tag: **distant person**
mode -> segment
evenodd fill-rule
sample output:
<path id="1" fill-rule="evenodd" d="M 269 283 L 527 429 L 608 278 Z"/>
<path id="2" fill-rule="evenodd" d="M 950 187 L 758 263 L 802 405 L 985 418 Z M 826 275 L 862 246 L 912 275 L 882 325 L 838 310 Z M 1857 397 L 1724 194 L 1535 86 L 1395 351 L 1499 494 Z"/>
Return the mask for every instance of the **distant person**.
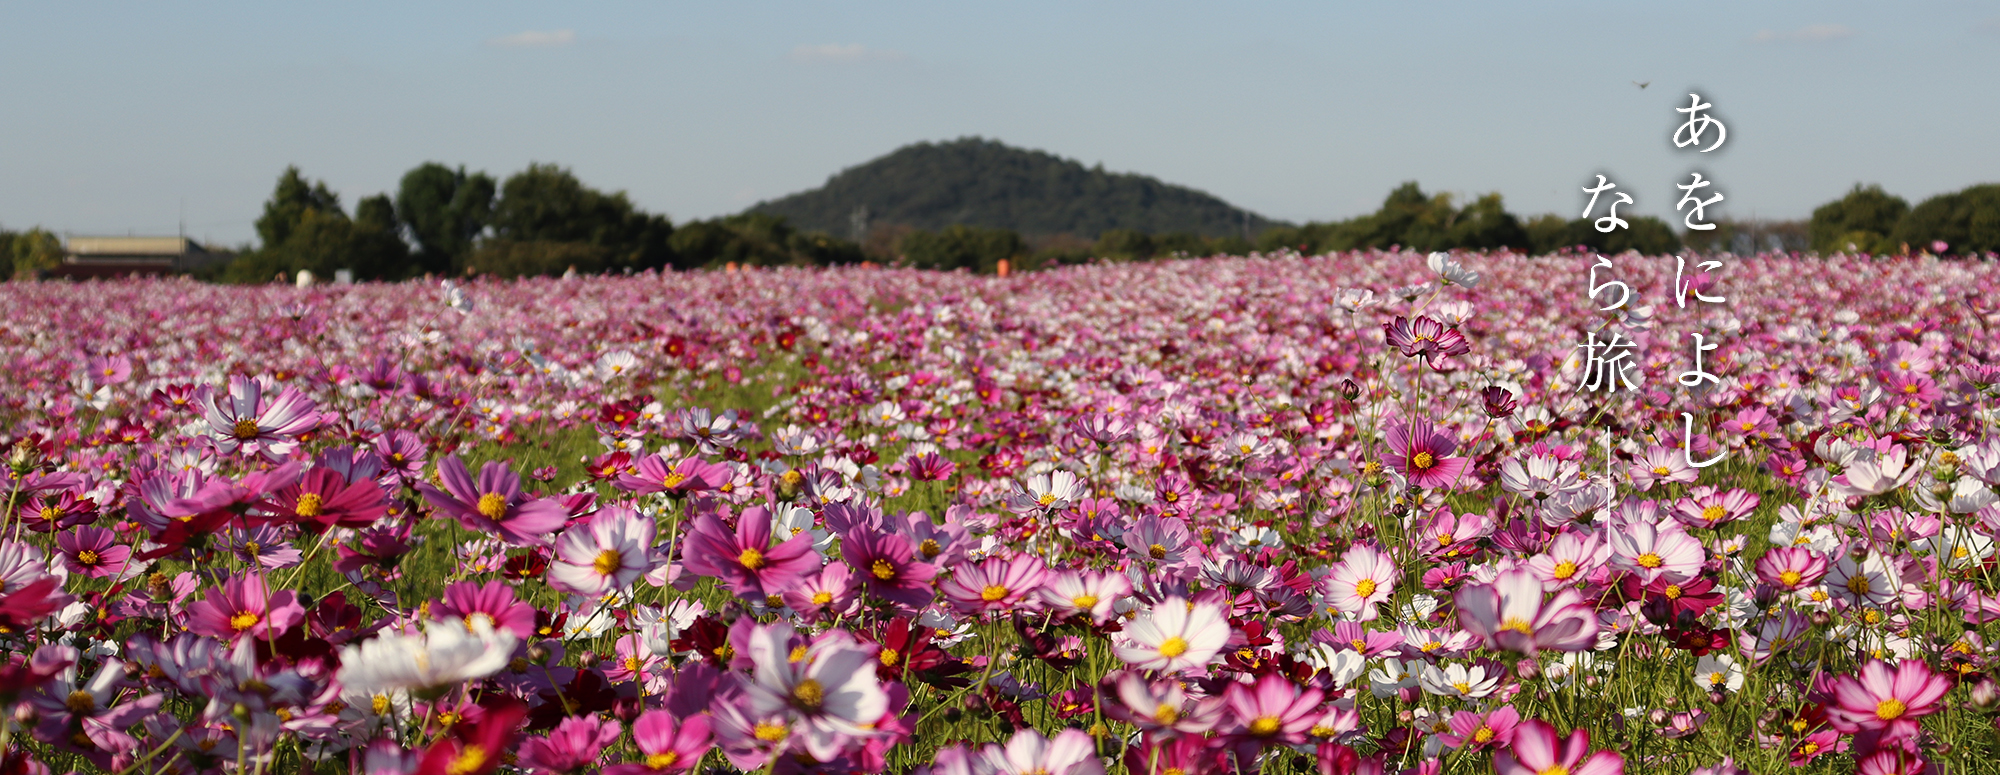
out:
<path id="1" fill-rule="evenodd" d="M 295 284 L 297 288 L 307 288 L 315 284 L 316 278 L 310 270 L 302 269 L 297 273 Z"/>

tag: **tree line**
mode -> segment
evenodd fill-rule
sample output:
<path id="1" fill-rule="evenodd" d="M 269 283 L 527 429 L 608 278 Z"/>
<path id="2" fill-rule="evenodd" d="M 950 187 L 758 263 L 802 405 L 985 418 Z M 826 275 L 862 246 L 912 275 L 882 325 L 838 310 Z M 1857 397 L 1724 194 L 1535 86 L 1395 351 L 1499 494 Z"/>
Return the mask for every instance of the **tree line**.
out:
<path id="1" fill-rule="evenodd" d="M 1109 229 L 1094 235 L 1025 235 L 1010 229 L 955 224 L 931 231 L 879 223 L 859 241 L 793 228 L 784 217 L 758 211 L 680 224 L 637 208 L 623 192 L 605 193 L 583 184 L 567 168 L 535 163 L 501 181 L 485 173 L 426 162 L 404 174 L 395 192 L 364 197 L 349 212 L 324 182 L 308 180 L 295 166 L 285 169 L 255 226 L 261 244 L 241 250 L 233 261 L 204 271 L 208 280 L 261 282 L 307 270 L 325 278 L 344 268 L 360 279 L 395 280 L 421 276 L 484 274 L 509 277 L 725 266 L 828 266 L 871 262 L 943 270 L 994 271 L 1002 259 L 1021 270 L 1094 261 L 1127 261 L 1288 249 L 1312 253 L 1398 246 L 1419 251 L 1505 248 L 1538 255 L 1577 245 L 1598 252 L 1757 249 L 1900 253 L 1935 250 L 1941 241 L 1954 256 L 2000 252 L 2000 184 L 1983 184 L 1929 198 L 1915 206 L 1875 185 L 1857 185 L 1840 199 L 1815 209 L 1809 221 L 1753 224 L 1722 219 L 1717 230 L 1682 234 L 1658 218 L 1628 215 L 1629 228 L 1601 234 L 1590 220 L 1550 214 L 1523 219 L 1507 211 L 1499 193 L 1485 194 L 1462 204 L 1450 193 L 1427 194 L 1413 181 L 1395 188 L 1375 212 L 1344 220 L 1269 227 L 1251 238 Z M 56 267 L 64 252 L 57 236 L 39 228 L 18 232 L 0 231 L 0 260 L 10 261 L 17 278 Z"/>

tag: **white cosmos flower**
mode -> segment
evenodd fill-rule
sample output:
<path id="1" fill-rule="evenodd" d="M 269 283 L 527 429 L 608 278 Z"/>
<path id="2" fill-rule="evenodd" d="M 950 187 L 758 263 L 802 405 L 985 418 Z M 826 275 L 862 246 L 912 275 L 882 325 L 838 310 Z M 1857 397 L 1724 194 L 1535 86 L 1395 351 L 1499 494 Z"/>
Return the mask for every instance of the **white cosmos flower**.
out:
<path id="1" fill-rule="evenodd" d="M 889 697 L 876 678 L 876 647 L 857 644 L 844 631 L 834 630 L 797 649 L 790 645 L 795 631 L 789 623 L 782 622 L 753 629 L 749 639 L 748 655 L 754 664 L 753 681 L 743 684 L 751 711 L 756 717 L 784 716 L 795 720 L 805 751 L 820 761 L 834 760 L 849 739 L 872 737 L 889 707 Z"/>
<path id="2" fill-rule="evenodd" d="M 1228 621 L 1220 607 L 1210 603 L 1192 604 L 1183 598 L 1169 597 L 1154 606 L 1150 613 L 1127 624 L 1121 639 L 1114 646 L 1115 653 L 1131 667 L 1144 670 L 1177 671 L 1205 666 L 1224 646 L 1229 636 Z"/>
<path id="3" fill-rule="evenodd" d="M 1450 253 L 1434 252 L 1427 257 L 1427 263 L 1431 271 L 1438 274 L 1444 282 L 1468 288 L 1475 287 L 1481 278 L 1478 273 L 1465 269 Z"/>
<path id="4" fill-rule="evenodd" d="M 464 620 L 454 618 L 431 622 L 421 634 L 386 633 L 342 649 L 338 678 L 345 690 L 370 694 L 407 690 L 418 694 L 445 689 L 495 674 L 509 663 L 517 637 L 508 630 L 495 630 L 485 618 Z"/>
<path id="5" fill-rule="evenodd" d="M 1314 646 L 1306 655 L 1306 661 L 1318 670 L 1327 672 L 1334 688 L 1341 688 L 1362 675 L 1366 669 L 1366 659 L 1357 650 L 1337 648 L 1332 644 L 1322 643 Z"/>
<path id="6" fill-rule="evenodd" d="M 1718 652 L 1699 658 L 1694 673 L 1694 683 L 1704 691 L 1725 691 L 1734 692 L 1740 690 L 1744 682 L 1744 671 L 1732 656 Z"/>
<path id="7" fill-rule="evenodd" d="M 1394 658 L 1384 660 L 1380 666 L 1368 673 L 1371 693 L 1378 699 L 1385 699 L 1396 695 L 1399 690 L 1419 685 L 1417 676 L 1405 670 L 1404 663 Z"/>
<path id="8" fill-rule="evenodd" d="M 1485 666 L 1475 665 L 1470 667 L 1460 664 L 1453 664 L 1441 669 L 1432 665 L 1425 665 L 1418 680 L 1425 692 L 1439 696 L 1478 699 L 1491 694 L 1498 685 L 1499 675 L 1488 675 Z"/>

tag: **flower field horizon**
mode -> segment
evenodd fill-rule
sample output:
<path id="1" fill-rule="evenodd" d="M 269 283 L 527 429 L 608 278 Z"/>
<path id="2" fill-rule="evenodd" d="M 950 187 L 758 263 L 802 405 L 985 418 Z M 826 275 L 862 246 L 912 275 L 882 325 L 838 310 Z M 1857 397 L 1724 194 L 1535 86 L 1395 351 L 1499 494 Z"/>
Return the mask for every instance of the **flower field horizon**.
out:
<path id="1" fill-rule="evenodd" d="M 10 478 L 0 537 L 1 773 L 430 773 L 924 772 L 942 774 L 1485 773 L 1504 775 L 2000 772 L 2000 625 L 2000 270 L 1994 262 L 1836 255 L 1670 256 L 1369 251 L 1096 264 L 1000 277 L 863 267 L 332 286 L 216 286 L 168 278 L 0 285 L 0 430 Z"/>

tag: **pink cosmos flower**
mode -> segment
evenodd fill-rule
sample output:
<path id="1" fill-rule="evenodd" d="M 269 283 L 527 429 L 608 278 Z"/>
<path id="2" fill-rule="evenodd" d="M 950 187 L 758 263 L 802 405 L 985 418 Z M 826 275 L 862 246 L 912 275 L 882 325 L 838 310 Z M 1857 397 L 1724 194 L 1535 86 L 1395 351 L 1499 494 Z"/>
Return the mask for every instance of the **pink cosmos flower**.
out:
<path id="1" fill-rule="evenodd" d="M 593 714 L 565 717 L 548 735 L 530 738 L 524 742 L 519 750 L 519 764 L 532 773 L 565 773 L 578 772 L 589 766 L 596 764 L 606 747 L 616 742 L 622 733 L 622 726 L 616 722 L 600 719 Z"/>
<path id="2" fill-rule="evenodd" d="M 753 717 L 779 716 L 790 719 L 794 745 L 819 761 L 829 761 L 840 755 L 850 742 L 879 734 L 878 726 L 889 709 L 889 698 L 876 677 L 874 645 L 857 643 L 843 630 L 828 631 L 796 652 L 792 642 L 794 630 L 788 622 L 757 627 L 751 634 L 747 651 L 753 666 L 754 680 L 745 684 L 745 697 Z"/>
<path id="3" fill-rule="evenodd" d="M 733 532 L 713 512 L 697 516 L 690 527 L 682 551 L 684 567 L 690 572 L 719 579 L 738 597 L 759 598 L 783 592 L 820 567 L 820 557 L 813 549 L 813 536 L 810 531 L 802 532 L 777 545 L 772 545 L 773 518 L 769 510 L 761 506 L 745 509 L 739 516 Z"/>
<path id="4" fill-rule="evenodd" d="M 1392 421 L 1384 429 L 1385 439 L 1391 453 L 1384 462 L 1407 479 L 1411 485 L 1422 488 L 1443 488 L 1452 486 L 1468 466 L 1470 461 L 1461 457 L 1448 457 L 1457 449 L 1457 441 L 1449 434 L 1438 432 L 1428 419 L 1418 419 L 1408 423 Z"/>
<path id="5" fill-rule="evenodd" d="M 90 578 L 103 578 L 117 575 L 124 570 L 132 552 L 129 547 L 118 544 L 114 532 L 108 529 L 83 526 L 56 535 L 56 544 L 64 565 L 70 572 Z"/>
<path id="6" fill-rule="evenodd" d="M 1540 650 L 1583 651 L 1595 646 L 1600 625 L 1594 611 L 1573 589 L 1562 589 L 1550 600 L 1544 601 L 1544 587 L 1529 569 L 1516 568 L 1500 574 L 1493 583 L 1467 585 L 1454 594 L 1460 624 L 1466 630 L 1484 639 L 1488 647 L 1534 655 Z"/>
<path id="7" fill-rule="evenodd" d="M 1883 748 L 1861 757 L 1856 762 L 1855 771 L 1856 775 L 1927 775 L 1931 773 L 1930 763 L 1919 754 L 1900 748 Z"/>
<path id="8" fill-rule="evenodd" d="M 1548 546 L 1544 553 L 1529 558 L 1527 565 L 1547 589 L 1578 585 L 1607 560 L 1608 550 L 1597 534 L 1570 530 L 1557 536 Z"/>
<path id="9" fill-rule="evenodd" d="M 536 612 L 534 607 L 517 599 L 514 589 L 503 580 L 492 580 L 483 584 L 471 581 L 456 582 L 444 588 L 442 599 L 430 607 L 432 617 L 439 620 L 458 619 L 467 622 L 469 627 L 474 620 L 483 620 L 491 629 L 510 631 L 523 641 L 536 637 Z"/>
<path id="10" fill-rule="evenodd" d="M 636 493 L 666 493 L 678 495 L 715 489 L 730 478 L 730 470 L 723 466 L 706 462 L 693 455 L 670 464 L 660 453 L 640 458 L 635 464 L 636 472 L 621 474 L 614 480 L 617 488 Z"/>
<path id="11" fill-rule="evenodd" d="M 809 574 L 785 590 L 781 596 L 785 606 L 798 613 L 805 622 L 813 623 L 825 618 L 841 617 L 858 611 L 860 584 L 849 565 L 837 562 L 828 564 L 816 574 Z"/>
<path id="12" fill-rule="evenodd" d="M 252 574 L 232 577 L 209 591 L 207 598 L 187 605 L 188 630 L 230 642 L 246 637 L 268 640 L 274 638 L 305 619 L 305 610 L 297 601 L 297 594 L 291 590 L 281 590 L 274 594 L 269 594 L 262 576 Z"/>
<path id="13" fill-rule="evenodd" d="M 388 511 L 389 503 L 387 493 L 373 479 L 365 478 L 353 481 L 326 466 L 305 471 L 297 483 L 280 489 L 252 507 L 249 514 L 251 524 L 296 524 L 315 533 L 334 527 L 366 528 Z"/>
<path id="14" fill-rule="evenodd" d="M 656 531 L 654 521 L 629 508 L 614 505 L 599 511 L 584 524 L 571 527 L 562 533 L 556 544 L 555 559 L 548 567 L 547 576 L 550 586 L 563 591 L 595 597 L 626 589 L 656 566 L 652 546 Z"/>
<path id="15" fill-rule="evenodd" d="M 1367 544 L 1357 544 L 1348 550 L 1329 575 L 1326 582 L 1326 598 L 1328 605 L 1340 613 L 1356 617 L 1360 621 L 1371 621 L 1379 615 L 1376 606 L 1390 598 L 1399 574 L 1394 562 L 1388 557 Z"/>
<path id="16" fill-rule="evenodd" d="M 1760 503 L 1760 497 L 1754 493 L 1740 488 L 1731 488 L 1725 491 L 1712 487 L 1694 487 L 1688 496 L 1677 500 L 1671 515 L 1689 528 L 1713 528 L 1749 516 Z"/>
<path id="17" fill-rule="evenodd" d="M 204 417 L 217 450 L 225 454 L 241 451 L 247 454 L 261 454 L 273 460 L 283 459 L 298 447 L 297 437 L 317 428 L 320 421 L 315 402 L 294 387 L 286 387 L 274 398 L 265 395 L 267 389 L 262 382 L 239 375 L 232 377 L 226 395 L 212 390 L 202 401 Z"/>
<path id="18" fill-rule="evenodd" d="M 1264 675 L 1253 684 L 1230 683 L 1224 693 L 1224 702 L 1228 710 L 1228 731 L 1233 736 L 1261 742 L 1268 745 L 1279 744 L 1296 745 L 1304 742 L 1308 731 L 1322 715 L 1316 711 L 1323 694 L 1317 687 L 1301 689 L 1282 674 L 1273 672 Z"/>
<path id="19" fill-rule="evenodd" d="M 1768 551 L 1757 560 L 1755 567 L 1758 577 L 1765 582 L 1794 591 L 1806 588 L 1815 584 L 1826 574 L 1829 566 L 1826 558 L 1819 553 L 1807 547 L 1777 547 Z"/>
<path id="20" fill-rule="evenodd" d="M 1585 730 L 1574 730 L 1566 739 L 1560 738 L 1552 726 L 1540 720 L 1530 720 L 1521 723 L 1516 729 L 1510 751 L 1495 753 L 1494 764 L 1498 775 L 1623 775 L 1625 762 L 1619 753 L 1608 750 L 1592 753 L 1588 750 L 1589 736 Z"/>
<path id="21" fill-rule="evenodd" d="M 1150 681 L 1136 671 L 1124 671 L 1114 681 L 1118 703 L 1105 703 L 1104 714 L 1116 720 L 1127 722 L 1152 736 L 1200 735 L 1215 727 L 1220 720 L 1223 706 L 1219 698 L 1190 700 L 1181 681 L 1173 679 Z"/>
<path id="22" fill-rule="evenodd" d="M 505 462 L 493 461 L 484 462 L 476 482 L 456 455 L 444 458 L 438 465 L 438 473 L 443 486 L 442 490 L 426 482 L 416 486 L 434 508 L 455 519 L 468 530 L 497 534 L 509 544 L 519 546 L 544 546 L 549 542 L 547 535 L 567 523 L 568 514 L 560 504 L 546 499 L 529 499 L 521 490 L 519 477 Z"/>
<path id="23" fill-rule="evenodd" d="M 980 754 L 986 772 L 996 775 L 1103 775 L 1104 769 L 1098 757 L 1094 740 L 1081 729 L 1065 729 L 1051 741 L 1033 728 L 1018 730 L 1004 747 L 997 744 L 988 745 Z"/>
<path id="24" fill-rule="evenodd" d="M 1829 724 L 1844 733 L 1876 732 L 1885 746 L 1913 740 L 1921 730 L 1919 719 L 1944 709 L 1940 701 L 1951 687 L 1950 677 L 1933 672 L 1923 660 L 1905 660 L 1893 667 L 1879 659 L 1864 664 L 1856 676 L 1837 676 L 1830 686 L 1833 702 L 1827 710 Z"/>
<path id="25" fill-rule="evenodd" d="M 1129 579 L 1123 573 L 1111 572 L 1096 573 L 1073 571 L 1063 571 L 1052 576 L 1039 592 L 1046 607 L 1062 614 L 1086 619 L 1101 626 L 1115 614 L 1114 606 L 1117 601 L 1131 593 L 1132 587 Z"/>
<path id="26" fill-rule="evenodd" d="M 1664 578 L 1669 584 L 1690 581 L 1699 574 L 1705 553 L 1700 541 L 1686 534 L 1677 522 L 1670 521 L 1654 522 L 1642 518 L 1611 526 L 1606 532 L 1611 550 L 1610 564 L 1612 568 L 1634 573 L 1644 585 Z"/>
<path id="27" fill-rule="evenodd" d="M 1020 554 L 1010 559 L 990 558 L 968 567 L 961 568 L 950 578 L 938 585 L 939 591 L 953 608 L 963 613 L 971 614 L 1039 608 L 1040 598 L 1036 594 L 1041 588 L 1048 574 L 1048 569 L 1041 559 L 1032 555 Z"/>
<path id="28" fill-rule="evenodd" d="M 709 717 L 703 713 L 680 719 L 665 711 L 653 710 L 642 714 L 632 726 L 634 742 L 644 756 L 642 763 L 612 765 L 603 770 L 604 775 L 660 775 L 690 769 L 712 747 Z"/>
<path id="29" fill-rule="evenodd" d="M 1412 322 L 1398 315 L 1392 322 L 1383 325 L 1385 339 L 1387 344 L 1400 350 L 1405 357 L 1423 357 L 1428 364 L 1433 360 L 1470 353 L 1469 343 L 1459 331 L 1427 316 L 1419 316 Z"/>
<path id="30" fill-rule="evenodd" d="M 1438 734 L 1440 742 L 1455 750 L 1469 745 L 1474 751 L 1489 748 L 1505 748 L 1512 744 L 1516 729 L 1521 720 L 1518 711 L 1510 705 L 1505 705 L 1485 715 L 1470 711 L 1458 711 L 1449 721 L 1450 732 Z"/>
<path id="31" fill-rule="evenodd" d="M 1187 556 L 1192 538 L 1185 522 L 1177 517 L 1148 515 L 1137 520 L 1131 529 L 1127 530 L 1123 538 L 1124 544 L 1134 558 L 1164 567 L 1178 566 L 1189 561 Z"/>
<path id="32" fill-rule="evenodd" d="M 1634 486 L 1641 492 L 1649 491 L 1655 484 L 1662 482 L 1692 483 L 1698 479 L 1698 472 L 1686 463 L 1686 454 L 1681 450 L 1652 445 L 1629 468 L 1628 475 Z"/>

